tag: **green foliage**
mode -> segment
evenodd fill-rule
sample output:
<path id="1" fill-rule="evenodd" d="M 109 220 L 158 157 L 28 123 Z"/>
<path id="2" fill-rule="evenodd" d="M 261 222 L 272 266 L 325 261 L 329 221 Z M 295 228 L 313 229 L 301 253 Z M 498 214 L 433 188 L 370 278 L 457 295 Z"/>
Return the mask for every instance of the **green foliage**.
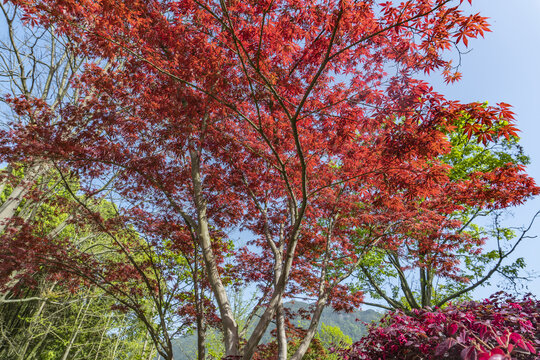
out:
<path id="1" fill-rule="evenodd" d="M 326 349 L 321 342 L 321 341 L 316 338 L 314 338 L 310 344 L 308 349 L 302 359 L 305 360 L 336 360 L 334 354 L 330 354 L 329 350 Z M 300 345 L 301 339 L 293 339 L 289 342 L 288 351 L 288 356 L 291 357 Z"/>
<path id="2" fill-rule="evenodd" d="M 519 138 L 514 136 L 509 136 L 509 138 L 499 137 L 495 142 L 485 145 L 468 136 L 464 129 L 464 125 L 469 119 L 464 115 L 461 123 L 457 123 L 454 131 L 448 134 L 450 140 L 452 145 L 451 151 L 445 156 L 443 156 L 443 161 L 452 167 L 450 176 L 454 180 L 467 178 L 471 173 L 478 172 L 488 172 L 509 163 L 517 165 L 526 165 L 530 163 L 530 158 L 523 153 L 523 149 L 519 144 Z"/>
<path id="3" fill-rule="evenodd" d="M 0 359 L 34 359 L 39 360 L 60 359 L 67 353 L 69 359 L 140 359 L 147 359 L 152 349 L 143 326 L 136 318 L 110 310 L 115 301 L 97 289 L 73 294 L 64 291 L 59 287 L 47 288 L 47 283 L 43 283 L 42 295 L 31 290 L 34 294 L 44 296 L 44 300 L 31 302 L 0 304 L 0 327 L 2 331 L 2 341 L 5 346 L 0 351 Z"/>
<path id="4" fill-rule="evenodd" d="M 460 270 L 451 276 L 441 277 L 427 263 L 423 265 L 426 271 L 433 271 L 433 278 L 429 281 L 432 287 L 430 304 L 436 304 L 454 294 L 459 294 L 453 301 L 463 301 L 471 299 L 469 294 L 461 292 L 477 281 L 482 286 L 490 285 L 489 280 L 484 280 L 484 276 L 494 269 L 512 283 L 520 278 L 520 271 L 526 267 L 521 258 L 511 264 L 500 265 L 499 262 L 512 247 L 517 240 L 515 231 L 500 224 L 500 213 L 487 207 L 464 205 L 462 210 L 448 214 L 448 220 L 458 220 L 464 227 L 457 232 L 470 238 L 469 242 L 455 251 L 456 260 L 461 264 Z M 462 118 L 455 122 L 453 130 L 447 134 L 451 144 L 448 154 L 441 156 L 441 160 L 449 166 L 449 176 L 452 181 L 460 181 L 468 179 L 476 174 L 487 173 L 509 165 L 522 166 L 529 164 L 530 160 L 524 153 L 517 136 L 499 137 L 484 143 L 481 139 L 467 133 L 467 124 L 474 121 L 465 113 Z M 398 264 L 392 259 L 387 249 L 375 248 L 365 256 L 361 265 L 361 271 L 357 271 L 357 290 L 365 291 L 373 299 L 393 308 L 411 309 L 412 305 L 404 295 L 404 288 L 408 287 L 418 304 L 422 303 L 420 276 L 412 271 L 418 271 L 423 260 L 410 255 L 406 248 L 400 249 L 397 255 Z M 493 133 L 508 124 L 502 123 L 494 125 Z M 384 297 L 394 300 L 394 304 L 388 304 Z M 401 270 L 404 276 L 401 280 L 398 274 Z M 483 244 L 491 238 L 491 243 Z"/>
<path id="5" fill-rule="evenodd" d="M 321 327 L 316 336 L 321 342 L 325 348 L 329 348 L 333 346 L 340 347 L 344 345 L 352 345 L 352 338 L 348 336 L 343 333 L 340 328 L 336 326 L 332 326 L 321 323 Z"/>
<path id="6" fill-rule="evenodd" d="M 154 350 L 144 325 L 131 314 L 112 310 L 119 302 L 98 287 L 79 281 L 62 282 L 63 276 L 46 266 L 42 266 L 41 271 L 32 275 L 32 283 L 21 282 L 17 291 L 13 293 L 0 293 L 0 339 L 5 346 L 0 347 L 0 358 L 10 360 L 30 359 L 45 360 L 60 359 L 65 355 L 70 359 L 147 359 Z M 118 252 L 110 251 L 111 240 L 86 222 L 69 222 L 76 215 L 67 204 L 72 200 L 71 194 L 77 191 L 78 184 L 75 178 L 69 178 L 67 187 L 56 171 L 50 171 L 36 180 L 31 191 L 38 191 L 43 195 L 40 200 L 21 200 L 18 205 L 16 215 L 33 224 L 32 228 L 36 236 L 51 242 L 62 244 L 63 250 L 93 255 L 96 260 L 107 262 L 124 262 Z M 24 178 L 24 167 L 8 168 L 15 182 L 5 183 L 0 192 L 0 206 L 9 196 L 18 182 Z M 103 200 L 92 200 L 87 202 L 106 219 L 114 214 L 113 205 Z"/>
<path id="7" fill-rule="evenodd" d="M 315 337 L 315 339 L 321 343 L 327 354 L 324 359 L 333 360 L 339 360 L 341 357 L 333 352 L 337 350 L 342 350 L 350 346 L 353 342 L 351 338 L 343 333 L 340 328 L 336 326 L 332 326 L 321 323 L 321 326 Z"/>

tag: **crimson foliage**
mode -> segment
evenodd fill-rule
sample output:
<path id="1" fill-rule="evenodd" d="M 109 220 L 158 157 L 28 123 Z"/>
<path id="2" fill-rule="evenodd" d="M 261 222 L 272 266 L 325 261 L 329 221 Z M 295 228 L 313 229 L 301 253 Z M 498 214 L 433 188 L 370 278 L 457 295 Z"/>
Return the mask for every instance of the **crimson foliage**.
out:
<path id="1" fill-rule="evenodd" d="M 481 302 L 467 302 L 448 306 L 443 309 L 425 309 L 413 310 L 409 315 L 400 310 L 389 313 L 379 323 L 372 326 L 367 335 L 342 353 L 345 360 L 383 359 L 459 359 L 472 360 L 539 359 L 538 352 L 540 345 L 540 302 L 529 295 L 520 300 L 504 293 L 500 292 Z"/>

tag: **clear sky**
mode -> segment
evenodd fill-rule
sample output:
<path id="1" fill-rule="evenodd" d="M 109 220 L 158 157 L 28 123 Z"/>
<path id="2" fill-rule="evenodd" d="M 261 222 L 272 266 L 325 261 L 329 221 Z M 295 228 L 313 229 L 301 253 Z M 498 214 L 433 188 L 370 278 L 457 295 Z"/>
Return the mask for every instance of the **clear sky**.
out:
<path id="1" fill-rule="evenodd" d="M 460 70 L 464 76 L 460 82 L 447 86 L 440 81 L 430 81 L 438 91 L 442 92 L 450 99 L 466 101 L 487 101 L 491 104 L 505 102 L 514 106 L 513 110 L 516 114 L 517 126 L 521 131 L 520 136 L 525 152 L 532 159 L 527 171 L 540 185 L 540 0 L 473 0 L 472 13 L 480 12 L 482 16 L 489 17 L 492 32 L 486 34 L 484 39 L 475 40 L 470 43 L 472 51 L 462 57 L 462 66 Z M 526 239 L 518 252 L 518 256 L 525 258 L 529 271 L 540 273 L 540 237 L 536 239 Z M 540 196 L 513 210 L 514 217 L 506 219 L 506 224 L 519 225 L 528 224 L 533 216 L 540 208 Z M 529 291 L 540 298 L 540 277 L 529 283 Z M 491 287 L 477 292 L 475 296 L 485 297 L 498 290 L 495 280 Z M 540 235 L 540 217 L 530 232 L 531 235 Z M 465 0 L 463 10 L 472 9 Z"/>

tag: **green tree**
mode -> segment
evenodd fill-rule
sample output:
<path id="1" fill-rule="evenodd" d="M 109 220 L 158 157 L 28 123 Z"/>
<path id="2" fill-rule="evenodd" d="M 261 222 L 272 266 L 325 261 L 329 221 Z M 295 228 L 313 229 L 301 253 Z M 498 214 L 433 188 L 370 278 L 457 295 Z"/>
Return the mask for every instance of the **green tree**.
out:
<path id="1" fill-rule="evenodd" d="M 129 354 L 129 358 L 145 360 L 151 358 L 154 350 L 145 327 L 134 315 L 113 310 L 118 301 L 97 286 L 72 279 L 54 271 L 54 263 L 47 266 L 42 262 L 37 272 L 27 268 L 27 273 L 19 277 L 13 277 L 17 282 L 16 286 L 4 291 L 0 300 L 0 357 L 4 359 L 24 360 L 29 359 L 116 359 L 120 353 Z M 79 223 L 69 223 L 75 214 L 63 212 L 65 208 L 59 205 L 68 197 L 68 192 L 61 184 L 58 177 L 51 172 L 35 180 L 33 191 L 39 191 L 47 195 L 41 197 L 42 201 L 23 198 L 15 209 L 15 215 L 38 225 L 33 227 L 35 239 L 50 240 L 49 248 L 69 251 L 69 246 L 75 246 L 78 251 L 87 255 L 92 254 L 102 258 L 115 257 L 110 251 L 104 252 L 100 251 L 106 246 L 104 237 L 88 226 L 83 226 Z M 24 166 L 12 166 L 10 175 L 15 182 L 24 180 Z M 6 203 L 15 188 L 8 183 L 0 194 L 0 206 Z M 3 259 L 16 260 L 9 253 L 9 244 L 4 241 L 2 251 Z M 104 214 L 110 206 L 104 203 L 101 210 Z M 65 243 L 62 239 L 69 239 L 71 243 Z M 56 239 L 58 247 L 54 248 Z"/>
<path id="2" fill-rule="evenodd" d="M 459 224 L 459 233 L 465 234 L 472 240 L 468 245 L 450 249 L 447 254 L 426 253 L 420 256 L 417 250 L 421 243 L 420 239 L 407 247 L 398 250 L 381 247 L 372 250 L 364 259 L 357 276 L 358 289 L 365 291 L 378 302 L 369 304 L 389 309 L 406 309 L 435 306 L 444 306 L 449 300 L 470 300 L 470 292 L 478 287 L 487 286 L 496 274 L 502 276 L 510 285 L 515 286 L 522 280 L 528 280 L 522 273 L 526 265 L 521 257 L 509 263 L 510 256 L 524 239 L 536 216 L 532 220 L 528 227 L 520 229 L 505 227 L 502 223 L 504 213 L 495 206 L 484 206 L 465 201 L 461 211 L 449 213 L 446 218 Z M 455 125 L 455 130 L 447 134 L 452 146 L 450 151 L 441 158 L 449 166 L 450 178 L 456 182 L 484 174 L 497 173 L 497 169 L 501 169 L 511 166 L 521 169 L 529 163 L 529 159 L 524 153 L 517 136 L 500 137 L 491 142 L 482 141 L 482 136 L 470 137 L 466 130 L 471 120 L 468 115 L 464 115 Z M 450 256 L 452 253 L 460 263 L 460 271 L 451 273 L 438 272 L 433 263 L 437 256 Z M 445 245 L 445 239 L 439 239 L 442 249 Z"/>

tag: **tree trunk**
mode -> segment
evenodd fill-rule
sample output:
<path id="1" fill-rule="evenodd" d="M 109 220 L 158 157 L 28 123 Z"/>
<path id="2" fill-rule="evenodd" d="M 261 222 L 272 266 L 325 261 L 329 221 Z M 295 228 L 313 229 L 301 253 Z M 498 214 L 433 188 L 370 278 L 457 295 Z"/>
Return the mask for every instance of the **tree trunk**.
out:
<path id="1" fill-rule="evenodd" d="M 239 355 L 239 341 L 238 328 L 226 291 L 225 287 L 222 282 L 211 246 L 211 239 L 207 215 L 207 207 L 202 190 L 202 182 L 200 166 L 200 154 L 193 150 L 190 150 L 191 164 L 191 172 L 193 184 L 194 199 L 197 211 L 197 237 L 202 250 L 203 259 L 206 267 L 207 276 L 213 291 L 221 316 L 225 341 L 225 352 L 226 356 L 235 356 Z"/>
<path id="2" fill-rule="evenodd" d="M 276 315 L 277 336 L 278 348 L 278 360 L 287 360 L 288 352 L 288 346 L 286 334 L 285 321 L 283 303 L 281 300 L 277 308 Z"/>
<path id="3" fill-rule="evenodd" d="M 28 356 L 29 357 L 23 358 L 26 359 L 35 359 L 37 354 L 39 354 L 42 347 L 52 327 L 52 322 L 48 325 L 47 329 L 44 334 L 41 334 L 41 338 L 39 342 L 34 345 Z"/>
<path id="4" fill-rule="evenodd" d="M 276 325 L 278 349 L 278 360 L 287 360 L 288 355 L 287 342 L 285 323 L 283 303 L 282 299 L 279 300 L 276 311 Z M 272 247 L 273 252 L 275 257 L 274 272 L 274 286 L 276 289 L 282 270 L 282 265 L 283 243 L 282 231 L 280 231 L 280 241 L 281 245 L 280 248 Z M 270 242 L 272 241 L 269 231 L 268 230 L 267 235 L 268 239 L 266 240 Z"/>
<path id="5" fill-rule="evenodd" d="M 299 347 L 293 355 L 290 360 L 301 360 L 307 351 L 312 340 L 317 331 L 320 318 L 328 300 L 328 291 L 323 291 L 322 296 L 318 300 L 317 304 L 309 326 L 306 334 L 302 340 Z"/>
<path id="6" fill-rule="evenodd" d="M 82 326 L 84 320 L 86 316 L 87 311 L 92 301 L 93 300 L 89 299 L 88 298 L 86 306 L 82 305 L 78 313 L 75 324 L 76 326 L 75 330 L 73 331 L 69 341 L 68 345 L 65 350 L 61 360 L 67 360 L 68 357 L 70 352 Z"/>
<path id="7" fill-rule="evenodd" d="M 6 222 L 14 216 L 17 212 L 17 210 L 25 196 L 33 184 L 33 182 L 48 171 L 49 167 L 42 164 L 34 164 L 25 169 L 24 178 L 20 180 L 18 184 L 14 186 L 13 190 L 9 196 L 0 207 L 0 234 L 4 231 L 6 226 Z"/>
<path id="8" fill-rule="evenodd" d="M 250 360 L 254 353 L 256 348 L 260 341 L 270 322 L 275 315 L 277 307 L 281 302 L 294 257 L 296 246 L 298 242 L 298 230 L 295 230 L 292 235 L 289 242 L 285 258 L 280 275 L 276 284 L 268 305 L 257 324 L 244 349 L 244 353 L 243 360 Z"/>
<path id="9" fill-rule="evenodd" d="M 38 308 L 33 316 L 32 315 L 32 320 L 28 327 L 26 331 L 28 334 L 27 341 L 26 341 L 22 350 L 19 355 L 19 360 L 27 359 L 32 357 L 30 356 L 26 357 L 26 353 L 31 342 L 36 325 L 35 325 L 38 320 L 43 312 L 45 307 L 46 303 L 45 301 L 41 301 Z M 46 333 L 41 335 L 42 338 L 41 343 L 48 333 L 51 325 L 49 325 L 49 328 Z M 54 289 L 54 284 L 53 287 Z"/>
<path id="10" fill-rule="evenodd" d="M 155 346 L 154 348 L 152 344 L 151 345 L 151 350 L 150 350 L 148 358 L 145 360 L 154 360 L 156 356 L 157 355 L 154 355 L 156 352 Z"/>
<path id="11" fill-rule="evenodd" d="M 421 299 L 422 307 L 424 308 L 432 306 L 432 304 L 433 274 L 429 267 L 424 268 L 420 268 L 421 293 Z"/>
<path id="12" fill-rule="evenodd" d="M 2 194 L 8 182 L 8 178 L 11 173 L 13 169 L 12 169 L 11 165 L 8 164 L 6 168 L 0 172 L 3 172 L 7 175 L 1 179 L 0 184 L 0 195 Z"/>
<path id="13" fill-rule="evenodd" d="M 197 244 L 196 239 L 192 239 L 194 240 L 194 264 L 192 277 L 193 281 L 193 289 L 195 301 L 196 309 L 197 338 L 197 360 L 205 360 L 206 356 L 206 350 L 205 346 L 206 336 L 206 325 L 204 315 L 204 291 L 199 286 L 201 282 L 199 275 L 200 267 L 199 269 L 200 262 L 198 248 Z M 204 277 L 204 274 L 201 275 Z"/>
<path id="14" fill-rule="evenodd" d="M 104 337 L 105 337 L 106 333 L 109 329 L 109 325 L 112 319 L 112 313 L 108 318 L 106 322 L 102 332 L 101 333 L 100 340 L 96 351 L 96 355 L 94 359 L 94 360 L 98 360 L 99 356 L 100 356 L 100 352 Z M 145 346 L 146 344 L 146 338 L 145 340 Z"/>

